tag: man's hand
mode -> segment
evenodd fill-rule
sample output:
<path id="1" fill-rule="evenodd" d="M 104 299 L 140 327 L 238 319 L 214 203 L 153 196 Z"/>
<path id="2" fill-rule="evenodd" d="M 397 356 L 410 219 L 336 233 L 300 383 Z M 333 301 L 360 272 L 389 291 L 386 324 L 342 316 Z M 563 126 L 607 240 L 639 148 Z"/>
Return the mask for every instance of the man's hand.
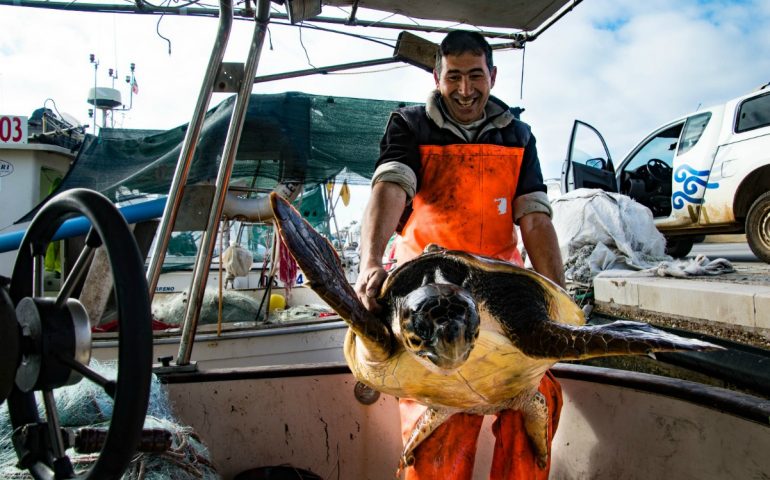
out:
<path id="1" fill-rule="evenodd" d="M 379 311 L 381 307 L 377 302 L 377 297 L 386 278 L 387 274 L 382 266 L 374 265 L 360 271 L 355 287 L 355 291 L 360 300 L 368 310 L 375 313 Z"/>

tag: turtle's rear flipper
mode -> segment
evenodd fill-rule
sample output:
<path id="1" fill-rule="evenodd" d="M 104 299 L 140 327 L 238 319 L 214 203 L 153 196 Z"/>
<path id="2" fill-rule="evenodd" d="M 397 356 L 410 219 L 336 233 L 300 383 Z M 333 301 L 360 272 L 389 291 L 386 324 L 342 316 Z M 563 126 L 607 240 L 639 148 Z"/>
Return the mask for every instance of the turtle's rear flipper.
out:
<path id="1" fill-rule="evenodd" d="M 404 468 L 414 465 L 415 461 L 414 451 L 425 439 L 451 416 L 452 412 L 445 410 L 440 410 L 428 408 L 417 420 L 411 433 L 405 444 L 399 464 L 399 468 L 396 475 L 398 477 Z"/>
<path id="2" fill-rule="evenodd" d="M 540 334 L 529 335 L 519 346 L 527 354 L 536 357 L 540 356 L 565 360 L 573 360 L 607 356 L 635 354 L 646 354 L 659 351 L 704 351 L 723 350 L 723 347 L 707 342 L 672 334 L 645 323 L 621 320 L 602 325 L 593 325 L 575 326 L 550 322 L 542 322 L 532 325 L 543 330 Z"/>
<path id="3" fill-rule="evenodd" d="M 388 350 L 390 346 L 390 333 L 384 323 L 366 309 L 358 299 L 353 289 L 346 278 L 337 253 L 327 239 L 318 234 L 286 200 L 275 193 L 270 194 L 271 205 L 281 237 L 304 274 L 310 287 L 342 317 L 357 335 L 367 342 L 368 349 Z"/>
<path id="4" fill-rule="evenodd" d="M 532 398 L 522 406 L 521 410 L 523 417 L 525 429 L 534 449 L 536 462 L 539 468 L 545 469 L 548 464 L 549 447 L 551 443 L 548 437 L 548 426 L 549 412 L 545 397 L 541 392 L 536 391 Z"/>

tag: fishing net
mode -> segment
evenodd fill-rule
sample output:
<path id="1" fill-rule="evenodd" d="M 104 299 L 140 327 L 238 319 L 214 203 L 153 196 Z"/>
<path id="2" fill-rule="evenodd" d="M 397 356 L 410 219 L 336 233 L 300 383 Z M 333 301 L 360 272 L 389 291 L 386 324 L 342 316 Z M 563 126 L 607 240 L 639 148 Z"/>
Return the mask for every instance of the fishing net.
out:
<path id="1" fill-rule="evenodd" d="M 168 479 L 220 479 L 210 460 L 208 451 L 189 426 L 181 425 L 173 415 L 169 398 L 157 377 L 153 374 L 148 408 L 144 429 L 162 429 L 171 433 L 172 447 L 162 454 L 139 453 L 135 456 L 123 478 L 127 480 L 132 479 L 163 480 Z M 56 405 L 62 427 L 73 428 L 85 427 L 108 428 L 113 402 L 102 388 L 90 381 L 84 380 L 76 384 L 55 390 Z M 0 408 L 0 478 L 17 479 L 33 478 L 27 472 L 16 468 L 17 458 L 12 443 L 12 430 L 6 402 Z M 96 461 L 97 454 L 78 454 L 71 448 L 67 453 L 77 471 L 85 470 Z M 118 366 L 113 362 L 99 362 L 92 359 L 89 367 L 107 379 L 116 379 Z M 44 418 L 43 402 L 39 397 L 37 402 L 40 407 L 39 415 Z"/>
<path id="2" fill-rule="evenodd" d="M 222 322 L 256 322 L 259 309 L 259 303 L 254 297 L 236 290 L 222 289 Z M 188 298 L 188 291 L 183 291 L 166 302 L 153 302 L 153 317 L 169 325 L 179 326 L 183 320 Z M 210 287 L 205 290 L 198 323 L 202 325 L 218 323 L 220 299 L 219 289 L 215 287 Z"/>

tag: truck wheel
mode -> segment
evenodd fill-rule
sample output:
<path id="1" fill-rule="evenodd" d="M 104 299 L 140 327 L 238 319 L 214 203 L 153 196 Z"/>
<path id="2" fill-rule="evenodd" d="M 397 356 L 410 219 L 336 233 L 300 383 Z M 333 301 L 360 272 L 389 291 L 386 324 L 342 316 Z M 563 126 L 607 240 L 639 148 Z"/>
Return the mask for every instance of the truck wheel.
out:
<path id="1" fill-rule="evenodd" d="M 770 192 L 766 192 L 757 198 L 750 208 L 746 220 L 745 227 L 748 243 L 753 253 L 762 261 L 766 263 L 770 263 Z"/>
<path id="2" fill-rule="evenodd" d="M 687 256 L 692 249 L 694 242 L 694 238 L 687 236 L 674 236 L 672 237 L 666 236 L 666 246 L 665 253 L 675 258 L 682 258 Z"/>

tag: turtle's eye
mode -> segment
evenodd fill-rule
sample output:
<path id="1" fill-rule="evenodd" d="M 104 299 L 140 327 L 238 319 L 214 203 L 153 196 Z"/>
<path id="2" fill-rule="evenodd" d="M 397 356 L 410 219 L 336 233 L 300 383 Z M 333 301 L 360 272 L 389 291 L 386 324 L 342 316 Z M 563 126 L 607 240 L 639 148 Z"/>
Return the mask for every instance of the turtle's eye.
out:
<path id="1" fill-rule="evenodd" d="M 416 335 L 412 334 L 409 334 L 405 339 L 408 345 L 413 349 L 418 349 L 422 347 L 423 345 L 423 339 Z"/>

